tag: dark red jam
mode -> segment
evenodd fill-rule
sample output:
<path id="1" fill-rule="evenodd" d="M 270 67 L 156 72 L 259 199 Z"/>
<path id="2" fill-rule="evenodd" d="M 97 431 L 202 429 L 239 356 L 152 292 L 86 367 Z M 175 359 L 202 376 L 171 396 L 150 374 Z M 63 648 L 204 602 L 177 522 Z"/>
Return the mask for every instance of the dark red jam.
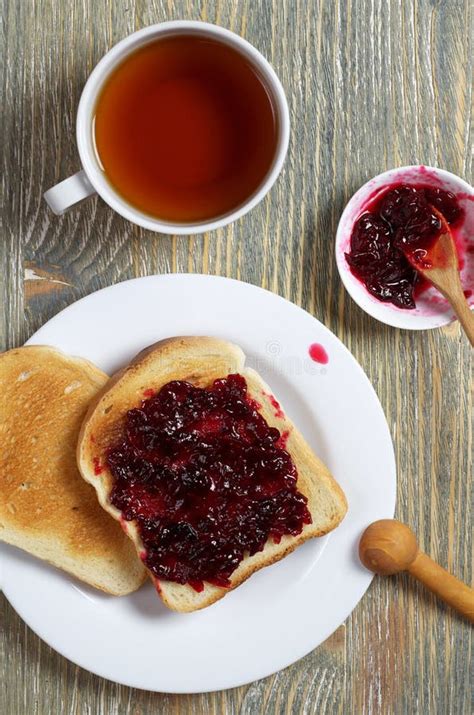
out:
<path id="1" fill-rule="evenodd" d="M 350 243 L 350 252 L 345 254 L 352 272 L 366 287 L 371 294 L 381 301 L 390 302 L 403 309 L 415 309 L 415 297 L 427 285 L 412 264 L 423 266 L 423 261 L 441 232 L 441 220 L 436 212 L 440 212 L 450 226 L 458 225 L 464 214 L 454 194 L 437 188 L 419 185 L 396 185 L 390 187 L 370 203 L 354 225 Z"/>
<path id="2" fill-rule="evenodd" d="M 278 542 L 283 535 L 298 535 L 311 520 L 306 498 L 297 489 L 297 470 L 285 447 L 287 434 L 269 426 L 247 394 L 246 380 L 240 375 L 230 375 L 204 390 L 183 381 L 171 381 L 125 416 L 124 437 L 106 454 L 106 462 L 114 480 L 110 500 L 126 520 L 136 520 L 145 549 L 143 560 L 157 578 L 191 585 L 197 590 L 202 590 L 204 581 L 221 586 L 230 586 L 229 578 L 245 556 L 262 550 L 268 538 Z"/>

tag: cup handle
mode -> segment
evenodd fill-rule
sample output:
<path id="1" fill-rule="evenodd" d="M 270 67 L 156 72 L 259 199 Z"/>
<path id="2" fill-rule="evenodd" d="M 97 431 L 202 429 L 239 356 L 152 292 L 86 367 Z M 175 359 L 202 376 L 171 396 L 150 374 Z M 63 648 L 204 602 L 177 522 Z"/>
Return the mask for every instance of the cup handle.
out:
<path id="1" fill-rule="evenodd" d="M 52 211 L 57 215 L 61 215 L 76 203 L 95 194 L 96 192 L 83 169 L 72 176 L 59 183 L 44 193 L 44 198 Z"/>

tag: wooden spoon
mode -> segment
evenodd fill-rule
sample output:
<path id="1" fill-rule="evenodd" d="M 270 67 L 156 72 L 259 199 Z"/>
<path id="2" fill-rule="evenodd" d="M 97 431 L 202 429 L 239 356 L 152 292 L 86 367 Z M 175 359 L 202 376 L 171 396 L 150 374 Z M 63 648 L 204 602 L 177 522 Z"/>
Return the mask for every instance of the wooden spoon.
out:
<path id="1" fill-rule="evenodd" d="M 448 300 L 459 320 L 470 342 L 474 347 L 474 314 L 470 309 L 462 288 L 459 271 L 458 255 L 450 228 L 444 216 L 435 208 L 430 206 L 441 222 L 441 232 L 433 245 L 421 259 L 416 250 L 412 251 L 404 251 L 407 258 L 417 271 L 433 284 L 444 296 Z"/>
<path id="2" fill-rule="evenodd" d="M 404 571 L 408 572 L 449 605 L 469 620 L 474 623 L 474 590 L 450 574 L 424 553 L 419 550 L 416 537 L 409 527 L 395 520 L 381 520 L 373 523 L 366 529 L 361 538 L 359 546 L 359 556 L 365 567 L 378 574 L 385 575 L 390 575 Z"/>

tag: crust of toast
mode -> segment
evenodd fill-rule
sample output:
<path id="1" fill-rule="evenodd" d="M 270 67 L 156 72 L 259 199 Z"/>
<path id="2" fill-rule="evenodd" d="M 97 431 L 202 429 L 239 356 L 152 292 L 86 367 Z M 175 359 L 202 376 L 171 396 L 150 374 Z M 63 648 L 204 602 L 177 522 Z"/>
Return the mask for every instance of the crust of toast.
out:
<path id="1" fill-rule="evenodd" d="M 123 595 L 134 591 L 143 583 L 146 573 L 132 545 L 119 528 L 100 507 L 93 489 L 86 484 L 78 471 L 75 456 L 78 434 L 89 402 L 107 382 L 109 377 L 85 359 L 70 357 L 48 346 L 26 346 L 0 354 L 0 382 L 2 397 L 2 407 L 0 423 L 0 540 L 20 548 L 64 570 L 89 584 L 110 594 Z"/>
<path id="2" fill-rule="evenodd" d="M 115 443 L 122 432 L 124 417 L 127 411 L 139 405 L 148 389 L 158 390 L 171 380 L 186 380 L 200 387 L 209 386 L 214 380 L 232 373 L 240 373 L 246 378 L 249 395 L 259 403 L 259 410 L 270 425 L 279 429 L 286 437 L 286 448 L 295 463 L 298 473 L 297 489 L 308 498 L 308 505 L 313 521 L 297 536 L 284 536 L 278 545 L 269 540 L 262 551 L 245 558 L 231 576 L 229 589 L 206 583 L 203 591 L 198 593 L 191 586 L 158 579 L 149 572 L 159 594 L 169 608 L 182 612 L 194 611 L 210 605 L 238 586 L 256 571 L 281 559 L 308 539 L 326 534 L 338 525 L 348 509 L 344 493 L 325 466 L 317 457 L 275 400 L 270 389 L 255 371 L 245 367 L 245 355 L 239 347 L 229 342 L 209 337 L 177 337 L 158 342 L 138 354 L 128 367 L 115 374 L 90 405 L 79 436 L 77 457 L 79 468 L 85 480 L 95 487 L 101 505 L 115 518 L 121 521 L 123 527 L 133 541 L 139 555 L 144 549 L 135 521 L 124 522 L 120 513 L 108 500 L 114 481 L 103 460 L 106 450 Z"/>

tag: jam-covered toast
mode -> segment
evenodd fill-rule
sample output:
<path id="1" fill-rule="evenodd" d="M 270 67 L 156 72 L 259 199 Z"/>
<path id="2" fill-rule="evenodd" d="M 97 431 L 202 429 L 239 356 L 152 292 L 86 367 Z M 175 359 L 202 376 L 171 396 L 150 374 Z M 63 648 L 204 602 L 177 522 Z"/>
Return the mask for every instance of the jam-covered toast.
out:
<path id="1" fill-rule="evenodd" d="M 338 525 L 347 511 L 346 497 L 325 466 L 318 459 L 286 415 L 269 388 L 255 371 L 245 367 L 245 356 L 239 346 L 211 337 L 176 337 L 156 343 L 138 355 L 128 366 L 113 377 L 91 404 L 83 424 L 78 444 L 78 466 L 85 480 L 95 487 L 101 505 L 121 523 L 124 530 L 131 537 L 165 605 L 177 611 L 188 612 L 209 606 L 261 568 L 278 561 L 308 539 L 328 533 Z"/>
<path id="2" fill-rule="evenodd" d="M 79 476 L 75 457 L 78 434 L 89 402 L 106 383 L 108 377 L 88 361 L 69 357 L 57 350 L 44 346 L 30 346 L 11 350 L 0 355 L 0 387 L 2 398 L 0 422 L 0 540 L 18 547 L 64 570 L 85 582 L 111 594 L 122 595 L 134 591 L 143 583 L 145 572 L 132 545 L 115 522 L 99 507 L 94 490 Z"/>

